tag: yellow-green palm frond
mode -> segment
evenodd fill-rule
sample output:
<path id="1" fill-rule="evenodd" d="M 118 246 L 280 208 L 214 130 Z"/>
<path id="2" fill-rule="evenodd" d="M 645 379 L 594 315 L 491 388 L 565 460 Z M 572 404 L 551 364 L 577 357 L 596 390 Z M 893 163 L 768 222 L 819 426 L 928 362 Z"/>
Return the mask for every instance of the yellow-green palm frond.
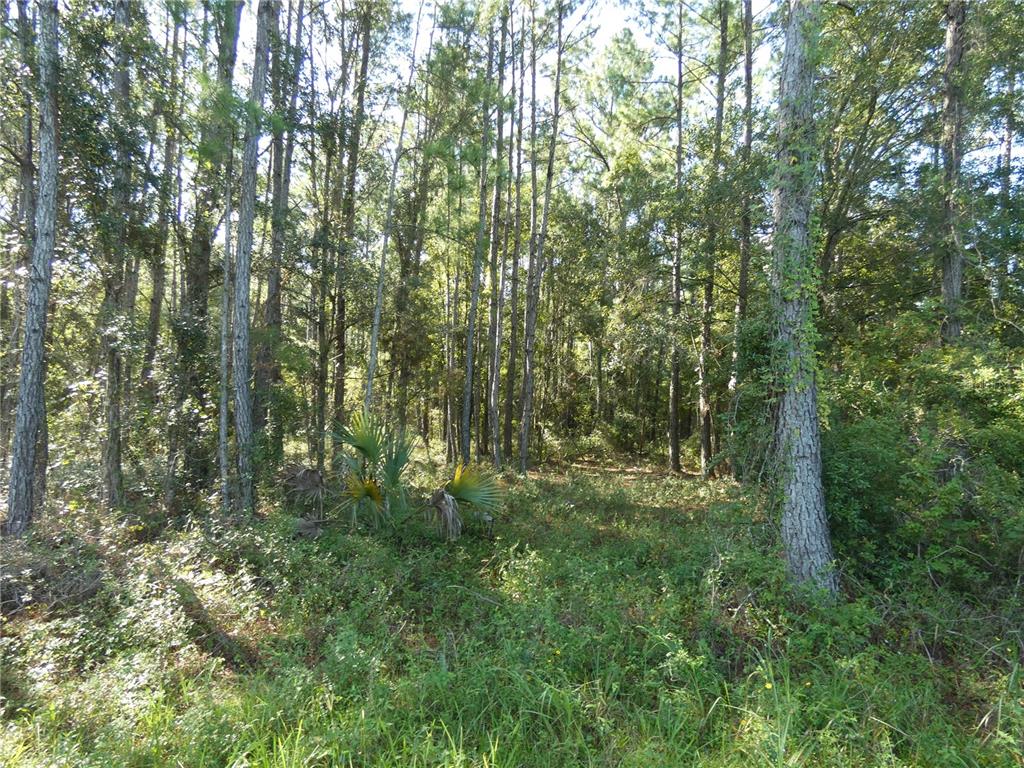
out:
<path id="1" fill-rule="evenodd" d="M 466 503 L 482 511 L 494 512 L 500 508 L 502 501 L 502 494 L 495 477 L 472 465 L 458 464 L 456 468 L 452 479 L 447 483 L 446 488 L 449 494 L 460 503 Z"/>

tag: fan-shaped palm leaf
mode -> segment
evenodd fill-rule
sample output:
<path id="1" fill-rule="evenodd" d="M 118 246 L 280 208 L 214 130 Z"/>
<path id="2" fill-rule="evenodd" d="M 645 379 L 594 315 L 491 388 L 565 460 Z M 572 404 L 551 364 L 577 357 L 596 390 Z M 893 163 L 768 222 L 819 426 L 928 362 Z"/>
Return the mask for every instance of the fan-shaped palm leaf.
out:
<path id="1" fill-rule="evenodd" d="M 339 437 L 342 442 L 352 448 L 371 467 L 376 468 L 383 458 L 386 444 L 385 432 L 382 424 L 371 414 L 364 411 L 354 414 L 349 424 L 341 427 L 339 431 Z"/>
<path id="2" fill-rule="evenodd" d="M 456 468 L 453 478 L 447 483 L 446 488 L 449 494 L 460 503 L 466 503 L 482 511 L 492 512 L 498 510 L 502 501 L 502 495 L 496 479 L 491 475 L 485 473 L 477 467 L 471 465 L 459 464 Z"/>

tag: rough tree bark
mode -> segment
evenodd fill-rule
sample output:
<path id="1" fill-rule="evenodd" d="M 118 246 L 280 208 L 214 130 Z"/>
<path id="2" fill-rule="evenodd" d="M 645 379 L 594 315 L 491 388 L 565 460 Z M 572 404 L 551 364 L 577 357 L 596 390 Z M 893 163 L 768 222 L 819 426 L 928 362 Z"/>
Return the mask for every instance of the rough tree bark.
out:
<path id="1" fill-rule="evenodd" d="M 278 6 L 274 0 L 260 0 L 258 8 L 255 57 L 244 139 L 240 195 L 234 300 L 233 360 L 236 441 L 238 460 L 239 507 L 244 512 L 252 512 L 254 508 L 253 445 L 253 409 L 250 379 L 250 285 L 258 158 L 257 154 L 260 135 L 260 117 L 266 86 L 270 31 L 276 24 Z"/>
<path id="2" fill-rule="evenodd" d="M 816 295 L 815 258 L 809 230 L 817 167 L 813 105 L 814 71 L 813 57 L 818 33 L 819 0 L 790 0 L 781 82 L 776 167 L 773 195 L 774 225 L 771 284 L 777 323 L 775 372 L 777 397 L 776 445 L 782 495 L 782 537 L 791 576 L 798 583 L 815 585 L 833 594 L 838 591 L 821 477 L 821 453 L 817 403 L 814 313 Z"/>
<path id="3" fill-rule="evenodd" d="M 41 0 L 39 4 L 38 66 L 40 127 L 39 142 L 38 193 L 35 209 L 35 230 L 28 283 L 20 377 L 11 460 L 8 516 L 4 526 L 6 535 L 20 536 L 30 524 L 33 510 L 33 482 L 38 436 L 45 420 L 44 393 L 44 344 L 55 241 L 57 173 L 56 122 L 58 9 L 56 0 Z"/>

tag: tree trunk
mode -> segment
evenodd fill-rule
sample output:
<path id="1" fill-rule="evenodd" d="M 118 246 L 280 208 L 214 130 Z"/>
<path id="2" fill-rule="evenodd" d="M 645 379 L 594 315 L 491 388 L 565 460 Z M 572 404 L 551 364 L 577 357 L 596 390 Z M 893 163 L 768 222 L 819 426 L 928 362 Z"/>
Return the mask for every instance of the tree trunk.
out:
<path id="1" fill-rule="evenodd" d="M 242 2 L 210 6 L 220 31 L 215 94 L 211 102 L 204 105 L 204 115 L 199 137 L 199 145 L 205 156 L 196 173 L 194 198 L 193 225 L 186 248 L 178 315 L 175 320 L 177 397 L 169 436 L 168 463 L 167 506 L 175 506 L 178 489 L 185 495 L 184 507 L 191 508 L 197 504 L 200 491 L 210 483 L 212 466 L 208 444 L 197 436 L 203 434 L 202 415 L 206 409 L 209 381 L 211 377 L 208 344 L 208 313 L 211 252 L 215 226 L 215 213 L 220 210 L 221 174 L 226 159 L 227 147 L 233 127 L 226 107 L 220 103 L 230 97 L 232 86 Z"/>
<path id="2" fill-rule="evenodd" d="M 478 222 L 474 252 L 467 323 L 466 351 L 462 411 L 461 457 L 464 464 L 469 464 L 472 438 L 472 422 L 474 379 L 474 358 L 476 339 L 476 323 L 479 299 L 483 256 L 486 244 L 487 202 L 487 166 L 490 140 L 489 93 L 491 86 L 494 48 L 493 29 L 488 37 L 487 71 L 481 111 L 483 127 L 482 131 L 480 164 Z"/>
<path id="3" fill-rule="evenodd" d="M 5 525 L 5 534 L 20 536 L 29 525 L 33 510 L 33 478 L 36 461 L 37 437 L 45 422 L 44 381 L 44 344 L 55 241 L 57 172 L 56 124 L 58 8 L 56 0 L 41 0 L 38 5 L 40 14 L 38 46 L 39 107 L 40 120 L 39 143 L 38 195 L 35 213 L 35 230 L 27 292 L 24 338 L 11 462 L 8 515 Z"/>
<path id="4" fill-rule="evenodd" d="M 536 325 L 541 283 L 544 271 L 544 249 L 554 177 L 555 150 L 557 146 L 562 66 L 562 33 L 563 7 L 560 1 L 557 7 L 557 41 L 552 123 L 547 163 L 545 194 L 539 232 L 537 238 L 536 255 L 532 279 L 527 286 L 527 303 L 524 334 L 524 379 L 522 397 L 522 419 L 520 429 L 520 471 L 525 473 L 529 466 L 529 435 L 533 414 L 534 364 Z M 533 51 L 534 83 L 533 87 L 535 95 L 535 45 Z M 536 121 L 534 118 L 531 133 L 535 134 Z"/>
<path id="5" fill-rule="evenodd" d="M 753 116 L 752 109 L 752 61 L 753 57 L 752 36 L 753 17 L 751 0 L 743 0 L 744 71 L 743 143 L 740 156 L 742 176 L 739 255 L 739 267 L 737 295 L 734 313 L 734 327 L 732 361 L 732 371 L 729 383 L 729 392 L 735 392 L 740 382 L 743 365 L 740 335 L 746 318 L 749 287 L 749 270 L 751 251 L 752 214 L 751 173 L 750 162 L 752 147 Z M 738 471 L 738 467 L 734 465 L 734 471 Z"/>
<path id="6" fill-rule="evenodd" d="M 513 414 L 515 399 L 519 338 L 519 283 L 522 231 L 521 214 L 522 148 L 524 100 L 526 34 L 524 20 L 520 27 L 519 66 L 519 83 L 518 102 L 516 110 L 516 156 L 514 234 L 513 256 L 511 262 L 510 301 L 510 328 L 508 366 L 506 370 L 506 386 L 504 412 L 503 439 L 503 449 L 505 457 L 510 461 L 512 457 L 513 429 Z"/>
<path id="7" fill-rule="evenodd" d="M 175 21 L 170 54 L 171 64 L 166 96 L 162 104 L 165 138 L 162 175 L 158 194 L 157 235 L 153 251 L 150 256 L 151 292 L 148 315 L 145 345 L 141 370 L 141 380 L 145 388 L 152 392 L 154 388 L 152 375 L 159 335 L 166 280 L 166 252 L 170 229 L 171 210 L 175 163 L 177 155 L 177 141 L 176 122 L 173 118 L 178 104 L 178 50 L 181 25 Z"/>
<path id="8" fill-rule="evenodd" d="M 333 395 L 333 418 L 336 423 L 344 422 L 345 381 L 346 363 L 344 270 L 345 262 L 353 251 L 355 227 L 355 193 L 368 72 L 372 25 L 371 8 L 365 7 L 360 17 L 360 38 L 361 54 L 360 67 L 355 89 L 356 101 L 352 127 L 348 137 L 346 180 L 342 206 L 342 240 L 337 259 L 334 290 L 335 294 L 335 307 L 333 336 L 336 348 Z M 340 445 L 337 434 L 332 439 L 331 466 L 336 467 Z"/>
<path id="9" fill-rule="evenodd" d="M 117 166 L 112 197 L 113 216 L 116 223 L 108 254 L 103 317 L 106 360 L 106 432 L 103 453 L 103 466 L 105 501 L 108 508 L 115 508 L 121 505 L 123 492 L 121 429 L 122 375 L 125 369 L 120 337 L 122 324 L 127 320 L 124 315 L 126 286 L 125 260 L 128 256 L 127 227 L 130 197 L 131 155 L 122 136 L 117 153 Z M 130 108 L 129 54 L 127 42 L 129 38 L 128 0 L 115 0 L 114 17 L 119 42 L 114 80 L 113 102 L 121 131 L 127 133 L 132 130 Z"/>
<path id="10" fill-rule="evenodd" d="M 303 54 L 302 35 L 305 9 L 303 0 L 299 0 L 296 14 L 294 39 L 289 28 L 283 46 L 278 29 L 274 33 L 272 75 L 275 111 L 280 117 L 274 124 L 273 142 L 270 267 L 267 278 L 267 294 L 263 306 L 261 342 L 256 353 L 254 396 L 254 429 L 261 433 L 269 423 L 268 449 L 274 465 L 278 465 L 283 455 L 283 424 L 272 412 L 273 388 L 281 383 L 281 368 L 276 356 L 281 337 L 282 311 L 281 295 L 282 263 L 287 238 L 292 160 L 294 151 L 297 113 L 297 101 Z"/>
<path id="11" fill-rule="evenodd" d="M 716 107 L 713 139 L 712 166 L 709 177 L 707 209 L 709 214 L 704 270 L 701 333 L 697 364 L 698 384 L 698 406 L 700 427 L 701 473 L 705 477 L 711 474 L 714 451 L 713 440 L 713 412 L 710 389 L 709 372 L 710 357 L 713 353 L 712 344 L 712 328 L 714 304 L 714 281 L 717 263 L 718 223 L 720 190 L 718 189 L 722 150 L 722 133 L 724 112 L 726 68 L 728 52 L 728 25 L 729 13 L 727 0 L 719 0 L 719 49 L 717 67 Z"/>
<path id="12" fill-rule="evenodd" d="M 780 96 L 774 203 L 774 228 L 772 278 L 772 296 L 777 318 L 776 369 L 778 395 L 776 437 L 782 494 L 782 537 L 790 572 L 796 582 L 813 584 L 834 594 L 838 591 L 821 477 L 821 455 L 817 400 L 814 318 L 815 310 L 814 250 L 809 232 L 817 166 L 813 106 L 814 66 L 812 57 L 818 34 L 818 0 L 790 0 Z"/>
<path id="13" fill-rule="evenodd" d="M 680 333 L 679 320 L 681 309 L 682 227 L 683 159 L 683 4 L 680 0 L 677 6 L 677 20 L 676 61 L 677 67 L 675 115 L 676 119 L 675 175 L 675 209 L 673 213 L 675 236 L 672 279 L 671 356 L 671 369 L 669 387 L 669 464 L 672 472 L 681 472 L 679 421 L 680 389 L 680 352 L 678 338 Z"/>
<path id="14" fill-rule="evenodd" d="M 490 269 L 491 295 L 489 347 L 490 357 L 488 388 L 488 424 L 490 432 L 492 458 L 496 467 L 500 467 L 502 463 L 501 448 L 501 416 L 499 408 L 502 332 L 503 270 L 500 278 L 498 267 L 498 253 L 500 244 L 501 192 L 505 182 L 502 155 L 504 147 L 504 75 L 506 63 L 506 43 L 508 19 L 508 6 L 503 6 L 501 17 L 501 26 L 497 83 L 498 103 L 497 109 L 496 168 L 491 214 Z"/>
<path id="15" fill-rule="evenodd" d="M 373 318 L 371 330 L 366 387 L 364 399 L 364 411 L 370 412 L 373 402 L 373 386 L 377 363 L 377 354 L 382 317 L 387 250 L 393 226 L 395 191 L 402 152 L 408 116 L 408 107 L 403 109 L 398 139 L 389 182 L 384 229 L 383 229 Z M 423 4 L 421 0 L 417 17 L 410 63 L 406 86 L 406 94 L 411 93 L 416 67 L 415 55 L 418 39 Z"/>
<path id="16" fill-rule="evenodd" d="M 221 486 L 220 490 L 222 511 L 226 516 L 230 511 L 230 474 L 229 433 L 230 389 L 229 372 L 231 328 L 230 317 L 231 306 L 232 272 L 232 182 L 233 168 L 233 146 L 229 151 L 229 157 L 225 179 L 225 211 L 224 222 L 225 232 L 222 265 L 221 315 L 220 323 L 219 412 L 218 435 L 218 458 Z"/>
<path id="17" fill-rule="evenodd" d="M 244 149 L 241 180 L 235 283 L 233 357 L 236 444 L 238 456 L 239 507 L 244 512 L 250 513 L 254 510 L 253 443 L 253 427 L 252 396 L 250 386 L 250 322 L 249 301 L 258 158 L 257 154 L 260 131 L 258 112 L 262 109 L 266 84 L 270 32 L 276 26 L 278 5 L 274 0 L 260 0 L 258 8 L 255 57 L 248 115 L 245 128 Z"/>
<path id="18" fill-rule="evenodd" d="M 961 302 L 964 272 L 964 257 L 960 232 L 960 177 L 963 123 L 962 106 L 962 62 L 965 44 L 965 19 L 966 3 L 962 0 L 949 0 L 945 8 L 946 28 L 944 86 L 943 135 L 944 202 L 943 207 L 945 236 L 943 244 L 941 292 L 944 310 L 941 332 L 942 343 L 957 343 L 962 331 Z"/>

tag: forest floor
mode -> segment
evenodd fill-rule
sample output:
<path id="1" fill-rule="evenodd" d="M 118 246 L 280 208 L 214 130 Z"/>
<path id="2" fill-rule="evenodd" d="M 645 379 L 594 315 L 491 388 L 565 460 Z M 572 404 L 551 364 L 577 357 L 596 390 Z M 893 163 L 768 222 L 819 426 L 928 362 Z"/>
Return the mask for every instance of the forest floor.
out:
<path id="1" fill-rule="evenodd" d="M 31 549 L 7 558 L 25 557 L 27 578 L 38 574 L 35 601 L 3 618 L 3 712 L 0 763 L 5 766 L 403 766 L 1024 766 L 1024 695 L 1011 635 L 1020 628 L 1020 605 L 970 605 L 938 590 L 932 596 L 897 585 L 889 591 L 847 580 L 850 592 L 833 608 L 801 604 L 787 587 L 775 530 L 754 501 L 731 482 L 669 477 L 644 465 L 621 468 L 585 463 L 552 468 L 510 484 L 491 539 L 471 523 L 460 541 L 446 544 L 417 514 L 396 529 L 351 532 L 346 524 L 332 525 L 317 539 L 295 538 L 295 510 L 274 509 L 252 526 L 211 520 L 200 526 L 157 527 L 146 517 L 128 515 L 115 526 L 70 507 L 60 525 L 40 526 Z"/>

